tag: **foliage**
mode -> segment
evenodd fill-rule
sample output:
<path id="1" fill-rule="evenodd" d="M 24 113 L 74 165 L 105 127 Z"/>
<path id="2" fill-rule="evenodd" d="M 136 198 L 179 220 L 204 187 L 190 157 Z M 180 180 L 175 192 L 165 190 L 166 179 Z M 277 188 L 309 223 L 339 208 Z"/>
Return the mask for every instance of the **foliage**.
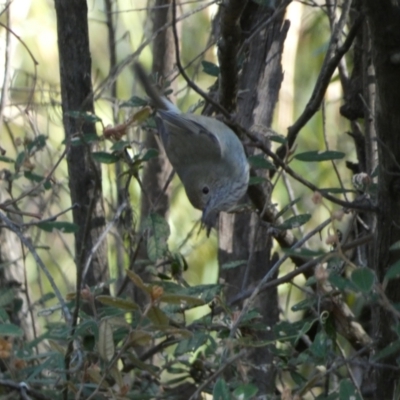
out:
<path id="1" fill-rule="evenodd" d="M 25 57 L 27 49 L 35 70 L 30 70 L 25 61 L 11 78 L 3 74 L 10 101 L 0 105 L 0 125 L 8 135 L 0 145 L 1 189 L 0 215 L 3 233 L 10 233 L 17 242 L 1 237 L 0 336 L 0 396 L 19 393 L 21 398 L 54 399 L 196 399 L 206 393 L 214 399 L 308 399 L 363 399 L 372 389 L 365 384 L 370 370 L 387 365 L 396 372 L 400 367 L 400 324 L 386 327 L 389 340 L 379 349 L 372 336 L 373 310 L 379 309 L 399 319 L 400 306 L 387 296 L 386 288 L 396 284 L 400 275 L 399 242 L 393 243 L 388 252 L 389 263 L 383 274 L 372 263 L 372 234 L 376 209 L 379 171 L 376 159 L 365 169 L 355 131 L 362 126 L 363 136 L 371 132 L 372 117 L 350 121 L 338 115 L 338 98 L 345 97 L 350 77 L 328 75 L 326 67 L 349 36 L 354 23 L 347 13 L 345 1 L 333 12 L 327 3 L 304 2 L 301 28 L 298 59 L 293 59 L 293 78 L 297 86 L 291 91 L 300 115 L 297 120 L 282 96 L 273 129 L 256 126 L 242 132 L 249 149 L 258 149 L 247 157 L 253 172 L 248 190 L 268 187 L 270 197 L 257 208 L 253 198 L 233 212 L 254 217 L 277 243 L 258 282 L 238 288 L 235 297 L 226 296 L 231 283 L 209 279 L 216 274 L 216 234 L 208 238 L 197 221 L 200 214 L 192 209 L 175 178 L 169 218 L 157 212 L 160 195 L 147 216 L 140 215 L 140 198 L 147 198 L 143 170 L 162 156 L 162 150 L 144 147 L 139 131 L 148 132 L 157 127 L 152 108 L 136 87 L 132 96 L 131 45 L 147 58 L 145 42 L 138 43 L 140 27 L 146 32 L 145 19 L 136 8 L 132 20 L 123 2 L 106 2 L 116 13 L 101 9 L 90 10 L 96 112 L 70 111 L 64 115 L 80 125 L 95 124 L 97 131 L 63 138 L 59 81 L 54 73 L 55 58 L 35 60 L 45 56 L 42 38 L 34 44 L 26 31 L 19 38 L 12 35 Z M 66 159 L 71 151 L 80 151 L 91 165 L 101 165 L 106 225 L 97 246 L 75 255 L 74 234 L 83 232 L 74 217 L 81 204 L 70 204 L 69 194 L 74 183 L 69 181 Z M 192 3 L 181 5 L 182 19 L 188 20 L 192 30 L 181 38 L 185 56 L 198 51 L 186 70 L 200 87 L 214 89 L 224 71 L 206 45 L 215 48 L 214 38 L 204 33 L 204 20 L 211 25 L 210 17 Z M 93 255 L 107 238 L 111 279 L 92 286 L 72 287 L 84 281 Z M 276 287 L 279 295 L 279 321 L 271 327 L 265 323 L 265 310 L 256 299 Z M 220 273 L 243 274 L 257 255 L 253 248 L 248 259 L 238 258 L 220 265 Z M 104 43 L 113 30 L 118 38 L 111 44 L 120 63 L 106 67 Z M 341 73 L 355 62 L 348 48 L 334 70 Z M 272 13 L 285 2 L 254 0 L 248 7 L 267 7 Z M 274 388 L 268 392 L 254 377 L 259 373 L 273 377 Z M 6 44 L 15 21 L 9 15 L 1 38 Z M 121 12 L 121 19 L 99 27 L 93 22 Z M 183 99 L 195 110 L 205 101 L 191 94 Z M 290 134 L 303 118 L 308 120 L 297 130 L 296 145 L 290 144 Z M 258 353 L 267 349 L 273 360 L 254 362 Z M 31 5 L 31 20 L 50 5 Z M 170 82 L 155 76 L 154 80 L 171 94 Z M 276 133 L 286 131 L 285 113 L 290 109 L 289 137 Z M 21 88 L 24 79 L 31 88 L 29 96 Z M 71 269 L 84 256 L 83 269 Z M 316 106 L 311 105 L 324 85 Z M 195 34 L 196 46 L 187 38 Z M 336 29 L 342 18 L 347 23 Z M 91 175 L 88 187 L 97 179 Z M 53 40 L 57 27 L 51 27 Z"/>

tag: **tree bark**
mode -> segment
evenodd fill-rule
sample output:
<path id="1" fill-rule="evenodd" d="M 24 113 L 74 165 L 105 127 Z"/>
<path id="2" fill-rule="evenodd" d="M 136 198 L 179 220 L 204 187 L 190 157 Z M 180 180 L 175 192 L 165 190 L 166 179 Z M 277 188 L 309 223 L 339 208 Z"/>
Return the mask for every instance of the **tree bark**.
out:
<path id="1" fill-rule="evenodd" d="M 157 158 L 153 158 L 147 162 L 142 176 L 143 188 L 141 200 L 141 226 L 150 213 L 157 213 L 166 219 L 168 214 L 171 191 L 169 187 L 165 189 L 164 187 L 172 171 L 172 167 L 168 160 L 164 151 L 160 146 L 156 139 L 156 132 L 147 132 L 144 142 L 146 148 L 154 148 L 159 150 L 159 154 Z M 161 77 L 165 77 L 169 75 L 173 69 L 175 58 L 173 35 L 171 27 L 161 30 L 154 40 L 152 49 L 153 57 L 152 72 L 153 76 Z M 156 0 L 152 17 L 153 23 L 153 34 L 172 21 L 171 0 Z M 152 278 L 145 271 L 144 266 L 140 265 L 136 267 L 136 271 L 145 282 Z M 142 303 L 147 299 L 144 299 L 141 292 L 136 290 L 134 295 L 137 302 Z M 147 259 L 146 246 L 142 244 L 139 258 Z M 173 96 L 169 98 L 173 101 Z"/>
<path id="2" fill-rule="evenodd" d="M 245 49 L 246 57 L 239 82 L 238 117 L 240 124 L 249 130 L 253 127 L 261 126 L 270 127 L 274 110 L 283 76 L 281 62 L 281 58 L 284 42 L 289 25 L 283 21 L 283 13 L 255 35 Z M 227 299 L 243 290 L 253 286 L 266 274 L 271 266 L 271 246 L 272 242 L 265 226 L 261 224 L 259 216 L 253 213 L 233 215 L 229 214 L 221 214 L 219 225 L 219 265 L 235 260 L 247 260 L 247 265 L 240 269 L 221 271 L 221 275 L 229 285 L 227 292 Z M 251 363 L 258 367 L 251 370 L 251 375 L 259 390 L 259 394 L 274 393 L 275 383 L 275 372 L 272 366 L 272 356 L 266 347 L 257 349 L 251 357 Z M 262 315 L 262 322 L 267 326 L 273 326 L 278 320 L 277 290 L 274 288 L 263 292 L 258 298 L 255 305 Z M 250 2 L 244 11 L 241 21 L 241 27 L 244 32 L 251 32 L 253 28 L 265 21 L 272 15 L 272 11 L 266 7 L 262 7 Z M 270 338 L 270 331 L 257 332 L 257 339 L 262 340 Z M 267 204 L 269 201 L 269 185 L 267 183 L 263 189 Z M 221 74 L 225 73 L 221 64 Z"/>
<path id="3" fill-rule="evenodd" d="M 86 1 L 76 0 L 55 0 L 55 6 L 56 10 L 62 103 L 63 121 L 68 146 L 73 135 L 80 135 L 91 134 L 96 132 L 94 123 L 84 118 L 75 118 L 69 113 L 75 111 L 93 113 L 94 109 L 92 93 L 91 70 L 91 58 L 89 44 L 87 12 L 87 6 Z M 93 256 L 88 272 L 81 283 L 82 271 L 92 247 L 97 243 L 105 225 L 105 220 L 101 180 L 101 170 L 91 157 L 91 146 L 87 145 L 70 146 L 67 157 L 71 203 L 79 205 L 73 211 L 73 221 L 80 227 L 75 236 L 75 259 L 78 275 L 77 284 L 77 290 L 81 289 L 80 283 L 92 286 L 107 280 L 109 275 L 107 257 L 107 246 L 104 240 Z"/>
<path id="4" fill-rule="evenodd" d="M 399 62 L 400 52 L 400 6 L 393 1 L 385 0 L 378 2 L 374 0 L 365 0 L 366 10 L 371 35 L 373 62 L 375 66 L 377 98 L 375 108 L 375 124 L 378 141 L 379 172 L 377 201 L 379 208 L 379 213 L 377 218 L 374 265 L 378 282 L 382 282 L 385 273 L 390 265 L 399 260 L 400 251 L 389 251 L 390 246 L 400 240 L 400 215 L 399 211 L 400 189 L 400 143 L 399 139 L 400 119 L 399 107 L 400 101 L 400 66 Z M 374 335 L 378 351 L 396 339 L 397 336 L 391 328 L 399 322 L 394 314 L 380 305 L 375 305 L 373 312 Z M 396 382 L 398 378 L 398 373 L 395 369 L 375 368 L 375 378 L 374 399 L 381 399 L 392 398 Z M 392 280 L 386 289 L 386 294 L 391 302 L 396 303 L 400 302 L 399 280 Z M 385 364 L 398 366 L 395 359 L 399 356 L 398 352 L 383 360 Z"/>

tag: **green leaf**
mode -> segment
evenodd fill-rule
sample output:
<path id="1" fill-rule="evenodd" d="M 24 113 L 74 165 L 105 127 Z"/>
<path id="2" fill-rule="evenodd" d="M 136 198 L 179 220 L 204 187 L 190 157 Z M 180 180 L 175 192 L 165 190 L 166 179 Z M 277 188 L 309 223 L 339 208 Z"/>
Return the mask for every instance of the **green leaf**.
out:
<path id="1" fill-rule="evenodd" d="M 159 155 L 159 151 L 156 149 L 151 148 L 149 149 L 148 149 L 141 159 L 143 160 L 141 161 L 149 161 L 149 160 L 154 158 L 158 156 Z"/>
<path id="2" fill-rule="evenodd" d="M 324 360 L 327 355 L 332 343 L 328 336 L 323 331 L 319 331 L 321 332 L 318 332 L 314 339 L 314 340 L 309 349 L 317 359 L 322 360 L 323 358 Z"/>
<path id="3" fill-rule="evenodd" d="M 170 233 L 170 229 L 168 224 L 165 219 L 158 214 L 152 212 L 146 219 L 144 223 L 144 229 L 148 229 L 149 235 L 147 242 L 147 250 L 148 256 L 151 261 L 155 261 L 163 257 L 167 253 L 168 249 L 167 241 L 169 237 Z"/>
<path id="4" fill-rule="evenodd" d="M 8 157 L 4 156 L 0 156 L 0 161 L 8 163 L 13 163 L 16 161 Z"/>
<path id="5" fill-rule="evenodd" d="M 152 306 L 149 310 L 147 314 L 147 316 L 153 323 L 153 324 L 161 326 L 168 326 L 169 324 L 169 319 L 165 313 L 158 307 Z"/>
<path id="6" fill-rule="evenodd" d="M 49 292 L 45 294 L 36 302 L 43 305 L 45 303 L 50 300 L 54 299 L 56 297 L 54 293 L 53 292 Z"/>
<path id="7" fill-rule="evenodd" d="M 1 289 L 0 290 L 0 307 L 4 307 L 11 303 L 12 303 L 15 298 L 14 288 L 3 288 Z"/>
<path id="8" fill-rule="evenodd" d="M 400 275 L 400 260 L 398 260 L 398 261 L 390 266 L 385 275 L 385 279 L 389 280 L 391 279 L 398 278 Z"/>
<path id="9" fill-rule="evenodd" d="M 113 332 L 112 327 L 108 319 L 104 319 L 100 321 L 99 330 L 99 335 L 97 347 L 98 347 L 99 354 L 102 359 L 106 361 L 110 361 L 115 353 L 115 347 L 113 337 Z"/>
<path id="10" fill-rule="evenodd" d="M 376 361 L 387 358 L 389 356 L 400 351 L 400 339 L 397 340 L 392 342 L 386 347 L 373 356 L 371 360 Z"/>
<path id="11" fill-rule="evenodd" d="M 344 262 L 343 261 L 340 257 L 334 257 L 336 256 L 329 258 L 327 264 L 327 268 L 330 272 L 335 273 L 340 273 L 344 266 Z"/>
<path id="12" fill-rule="evenodd" d="M 142 107 L 148 105 L 148 101 L 141 98 L 137 96 L 132 96 L 128 101 L 124 102 L 119 106 L 122 107 Z"/>
<path id="13" fill-rule="evenodd" d="M 22 165 L 25 160 L 26 155 L 25 151 L 23 151 L 18 154 L 14 166 L 15 164 L 15 171 L 19 171 Z"/>
<path id="14" fill-rule="evenodd" d="M 294 156 L 294 158 L 300 161 L 313 162 L 319 162 L 324 161 L 341 159 L 345 157 L 345 153 L 340 152 L 336 151 L 321 151 L 323 152 L 315 151 L 310 151 L 302 153 L 301 153 Z"/>
<path id="15" fill-rule="evenodd" d="M 304 384 L 307 380 L 304 376 L 295 371 L 291 371 L 290 374 L 291 377 L 298 387 Z"/>
<path id="16" fill-rule="evenodd" d="M 272 135 L 268 136 L 268 138 L 269 140 L 280 144 L 285 144 L 287 142 L 287 138 L 284 137 L 280 135 Z"/>
<path id="17" fill-rule="evenodd" d="M 219 378 L 215 384 L 213 390 L 213 400 L 231 400 L 231 397 L 229 389 L 227 384 L 223 378 Z"/>
<path id="18" fill-rule="evenodd" d="M 85 122 L 92 123 L 100 122 L 102 121 L 99 117 L 94 114 L 89 112 L 75 111 L 68 111 L 64 114 L 71 117 L 75 119 L 81 119 L 85 121 Z"/>
<path id="19" fill-rule="evenodd" d="M 274 165 L 263 156 L 265 155 L 254 155 L 256 156 L 252 156 L 248 157 L 248 161 L 251 167 L 255 169 L 261 169 L 274 170 L 276 169 Z"/>
<path id="20" fill-rule="evenodd" d="M 100 141 L 100 137 L 95 133 L 85 133 L 85 134 L 73 136 L 70 141 L 72 146 L 79 146 L 85 144 L 89 144 L 91 143 Z M 63 143 L 65 144 L 68 140 L 64 140 Z"/>
<path id="21" fill-rule="evenodd" d="M 316 298 L 308 298 L 304 300 L 299 302 L 292 306 L 292 311 L 296 312 L 302 310 L 306 310 L 310 309 L 314 306 L 316 302 Z"/>
<path id="22" fill-rule="evenodd" d="M 358 289 L 353 282 L 345 278 L 344 278 L 337 274 L 333 273 L 331 273 L 328 278 L 329 282 L 340 290 L 342 290 L 349 289 L 358 291 Z"/>
<path id="23" fill-rule="evenodd" d="M 187 353 L 190 353 L 197 350 L 200 347 L 204 345 L 207 341 L 209 337 L 209 335 L 201 331 L 195 331 L 192 337 L 183 339 L 179 342 L 173 354 L 177 357 Z"/>
<path id="24" fill-rule="evenodd" d="M 23 330 L 17 326 L 13 324 L 9 323 L 0 323 L 0 336 L 5 336 L 22 337 L 24 334 Z"/>
<path id="25" fill-rule="evenodd" d="M 185 293 L 192 296 L 198 296 L 203 299 L 206 303 L 210 302 L 216 296 L 221 293 L 223 286 L 218 284 L 206 284 L 204 285 L 199 285 L 191 287 L 185 288 L 184 293 Z"/>
<path id="26" fill-rule="evenodd" d="M 273 329 L 276 340 L 281 341 L 279 342 L 284 342 L 288 341 L 295 344 L 302 335 L 306 334 L 313 325 L 314 321 L 309 319 L 310 320 L 301 320 L 294 323 L 290 323 L 286 321 L 283 321 L 275 325 Z"/>
<path id="27" fill-rule="evenodd" d="M 219 75 L 220 67 L 215 64 L 205 60 L 203 60 L 201 64 L 202 64 L 203 67 L 203 71 L 207 74 L 214 77 L 218 77 Z"/>
<path id="28" fill-rule="evenodd" d="M 361 399 L 355 387 L 352 382 L 348 379 L 343 379 L 345 380 L 341 380 L 339 388 L 339 399 L 342 400 L 361 400 Z"/>
<path id="29" fill-rule="evenodd" d="M 101 152 L 93 152 L 92 155 L 93 159 L 98 162 L 107 164 L 111 164 L 117 162 L 120 158 L 120 157 L 114 154 L 109 153 L 100 151 Z"/>
<path id="30" fill-rule="evenodd" d="M 292 208 L 292 206 L 296 204 L 301 198 L 302 197 L 297 197 L 297 198 L 293 200 L 282 208 L 283 209 L 279 212 L 278 213 L 275 218 L 276 220 L 280 217 L 290 209 Z"/>
<path id="31" fill-rule="evenodd" d="M 75 224 L 70 222 L 57 221 L 53 221 L 51 222 L 40 222 L 37 224 L 38 228 L 39 228 L 47 232 L 52 232 L 54 229 L 59 230 L 64 233 L 74 233 L 78 231 L 79 229 L 78 225 Z"/>
<path id="32" fill-rule="evenodd" d="M 267 181 L 267 179 L 262 177 L 256 176 L 251 176 L 249 180 L 249 186 L 254 185 L 261 184 Z"/>
<path id="33" fill-rule="evenodd" d="M 44 182 L 44 184 L 43 185 L 46 190 L 49 190 L 50 189 L 52 185 L 50 180 L 47 180 L 45 181 L 46 178 L 44 176 L 38 175 L 29 171 L 24 171 L 24 177 L 29 180 L 35 182 L 39 183 L 40 182 Z"/>
<path id="34" fill-rule="evenodd" d="M 374 273 L 369 269 L 367 268 L 359 268 L 354 271 L 351 275 L 351 279 L 354 284 L 363 292 L 366 293 L 370 292 L 372 288 L 374 283 L 375 277 Z"/>
<path id="35" fill-rule="evenodd" d="M 42 149 L 46 146 L 47 136 L 41 134 L 36 137 L 30 142 L 28 143 L 27 148 L 27 149 L 30 155 L 31 154 L 37 151 Z"/>
<path id="36" fill-rule="evenodd" d="M 310 214 L 302 214 L 300 215 L 294 216 L 285 221 L 281 224 L 276 227 L 278 229 L 286 230 L 296 228 L 301 226 L 308 222 L 310 220 L 311 216 Z"/>
<path id="37" fill-rule="evenodd" d="M 335 392 L 333 393 L 332 393 L 327 396 L 325 395 L 327 394 L 323 393 L 315 398 L 315 400 L 339 400 L 339 394 Z"/>
<path id="38" fill-rule="evenodd" d="M 131 148 L 131 142 L 129 141 L 124 140 L 120 140 L 116 142 L 111 146 L 110 150 L 119 152 L 125 149 L 126 148 Z"/>
<path id="39" fill-rule="evenodd" d="M 135 310 L 139 308 L 137 304 L 132 301 L 128 299 L 123 299 L 105 295 L 98 295 L 100 296 L 96 296 L 96 300 L 100 301 L 103 304 L 121 309 L 126 310 Z"/>
<path id="40" fill-rule="evenodd" d="M 204 300 L 195 297 L 178 294 L 174 294 L 164 293 L 159 299 L 160 302 L 163 302 L 171 304 L 180 304 L 185 303 L 190 306 L 200 306 L 205 304 Z"/>
<path id="41" fill-rule="evenodd" d="M 250 383 L 251 384 L 243 384 L 239 386 L 234 390 L 233 394 L 237 399 L 244 400 L 248 400 L 254 398 L 258 391 L 258 389 L 255 385 Z"/>
<path id="42" fill-rule="evenodd" d="M 371 179 L 372 178 L 378 177 L 379 173 L 379 165 L 372 171 L 371 175 Z"/>
<path id="43" fill-rule="evenodd" d="M 247 264 L 247 260 L 235 260 L 237 261 L 233 261 L 225 263 L 221 265 L 221 269 L 231 269 L 236 268 L 240 266 L 246 265 Z"/>
<path id="44" fill-rule="evenodd" d="M 400 249 L 400 241 L 398 241 L 394 243 L 389 247 L 389 251 L 395 251 Z"/>

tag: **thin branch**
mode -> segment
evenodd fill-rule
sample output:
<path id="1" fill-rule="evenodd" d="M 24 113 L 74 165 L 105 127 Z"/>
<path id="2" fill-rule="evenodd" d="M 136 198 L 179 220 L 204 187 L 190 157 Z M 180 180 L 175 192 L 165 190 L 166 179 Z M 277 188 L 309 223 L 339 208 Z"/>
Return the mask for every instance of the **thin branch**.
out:
<path id="1" fill-rule="evenodd" d="M 30 92 L 29 99 L 27 103 L 27 108 L 26 106 L 25 111 L 27 111 L 30 104 L 31 104 L 33 96 L 34 97 L 37 78 L 37 65 L 39 65 L 38 61 L 35 58 L 33 54 L 29 48 L 19 35 L 18 35 L 11 29 L 7 26 L 0 22 L 0 26 L 1 26 L 12 34 L 22 45 L 25 48 L 29 55 L 32 60 L 34 67 L 33 82 L 33 86 Z"/>
<path id="2" fill-rule="evenodd" d="M 305 179 L 294 171 L 280 159 L 280 157 L 273 152 L 252 133 L 246 130 L 246 134 L 256 145 L 259 148 L 267 155 L 272 158 L 276 165 L 280 167 L 286 171 L 290 176 L 307 187 L 311 190 L 315 192 L 319 192 L 324 198 L 347 209 L 352 209 L 364 211 L 378 212 L 378 207 L 372 204 L 370 200 L 364 199 L 367 201 L 357 201 L 357 200 L 350 202 L 344 201 L 337 198 L 324 191 L 321 191 L 320 188 Z"/>
<path id="3" fill-rule="evenodd" d="M 342 58 L 349 50 L 353 42 L 364 19 L 364 15 L 360 15 L 356 20 L 349 32 L 347 37 L 342 46 L 338 48 L 334 55 L 330 58 L 331 53 L 329 51 L 314 88 L 312 95 L 303 112 L 293 125 L 288 130 L 287 143 L 281 146 L 276 153 L 281 160 L 284 159 L 287 153 L 292 147 L 300 131 L 318 110 L 325 94 L 328 86 L 330 84 L 331 78 L 339 63 Z"/>
<path id="4" fill-rule="evenodd" d="M 219 377 L 226 368 L 242 357 L 246 356 L 246 351 L 242 350 L 237 354 L 228 359 L 219 369 L 200 385 L 199 386 L 189 399 L 190 400 L 194 400 L 198 399 L 200 394 L 204 388 L 205 388 L 211 383 L 218 377 Z"/>
<path id="5" fill-rule="evenodd" d="M 167 22 L 164 26 L 160 27 L 157 31 L 153 33 L 151 37 L 143 42 L 133 53 L 128 56 L 118 64 L 115 68 L 111 70 L 107 77 L 100 83 L 96 90 L 93 91 L 94 101 L 100 98 L 105 90 L 107 90 L 124 70 L 135 61 L 146 47 L 153 42 L 155 37 L 163 31 L 170 27 L 171 23 Z M 195 13 L 199 12 L 207 8 L 215 2 L 213 1 L 205 4 L 188 13 L 185 14 L 176 19 L 176 22 L 181 21 L 187 18 Z"/>
<path id="6" fill-rule="evenodd" d="M 260 291 L 286 283 L 290 282 L 293 278 L 305 272 L 311 268 L 322 262 L 327 257 L 334 257 L 337 253 L 335 250 L 327 255 L 323 255 L 314 259 L 310 260 L 301 266 L 281 277 L 271 281 L 267 282 L 261 286 Z M 373 240 L 374 236 L 373 234 L 369 234 L 359 238 L 347 244 L 341 246 L 341 250 L 344 251 L 352 249 L 369 242 Z M 251 296 L 254 290 L 255 289 L 250 289 L 238 294 L 228 302 L 228 305 L 231 306 Z"/>
<path id="7" fill-rule="evenodd" d="M 68 150 L 68 145 L 50 171 L 46 176 L 44 179 L 27 191 L 23 193 L 18 197 L 16 199 L 8 200 L 0 204 L 0 208 L 2 209 L 18 202 L 30 194 L 34 192 L 47 182 L 49 182 L 56 169 L 57 169 L 63 159 L 66 155 Z"/>
<path id="8" fill-rule="evenodd" d="M 189 87 L 193 89 L 197 93 L 205 99 L 208 103 L 212 104 L 215 108 L 217 110 L 222 113 L 226 119 L 231 119 L 230 113 L 223 107 L 217 102 L 209 96 L 201 89 L 190 79 L 182 65 L 180 58 L 179 45 L 179 38 L 177 30 L 176 5 L 176 0 L 172 0 L 172 27 L 175 45 L 176 63 L 179 71 L 187 83 Z"/>
<path id="9" fill-rule="evenodd" d="M 91 264 L 92 259 L 98 249 L 106 237 L 111 228 L 117 223 L 122 213 L 125 209 L 127 207 L 127 203 L 123 202 L 118 208 L 112 221 L 109 223 L 107 225 L 101 234 L 98 238 L 97 242 L 93 245 L 87 258 L 86 261 L 82 274 L 81 282 L 85 282 L 85 277 Z M 78 290 L 80 289 L 79 287 Z"/>
<path id="10" fill-rule="evenodd" d="M 50 273 L 37 253 L 35 249 L 30 240 L 27 239 L 21 232 L 18 226 L 11 221 L 7 216 L 0 212 L 0 218 L 7 226 L 7 228 L 14 232 L 25 246 L 29 249 L 37 264 L 41 269 L 46 276 L 60 304 L 67 324 L 70 324 L 72 320 L 72 317 L 68 308 L 63 298 Z"/>
<path id="11" fill-rule="evenodd" d="M 30 388 L 28 384 L 24 382 L 20 382 L 18 383 L 11 380 L 4 379 L 0 379 L 0 386 L 6 387 L 18 391 L 20 395 L 23 400 L 29 400 L 28 394 L 34 398 L 40 400 L 51 400 L 51 398 L 34 389 Z"/>

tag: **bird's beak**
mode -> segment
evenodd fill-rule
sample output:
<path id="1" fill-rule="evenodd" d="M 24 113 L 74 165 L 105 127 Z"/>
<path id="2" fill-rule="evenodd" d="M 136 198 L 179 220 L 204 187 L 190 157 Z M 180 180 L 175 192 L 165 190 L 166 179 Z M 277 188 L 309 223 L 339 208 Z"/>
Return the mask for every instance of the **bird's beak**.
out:
<path id="1" fill-rule="evenodd" d="M 206 229 L 207 237 L 209 237 L 212 228 L 215 227 L 219 212 L 214 210 L 209 210 L 208 205 L 207 205 L 203 211 L 202 220 L 202 224 Z"/>

